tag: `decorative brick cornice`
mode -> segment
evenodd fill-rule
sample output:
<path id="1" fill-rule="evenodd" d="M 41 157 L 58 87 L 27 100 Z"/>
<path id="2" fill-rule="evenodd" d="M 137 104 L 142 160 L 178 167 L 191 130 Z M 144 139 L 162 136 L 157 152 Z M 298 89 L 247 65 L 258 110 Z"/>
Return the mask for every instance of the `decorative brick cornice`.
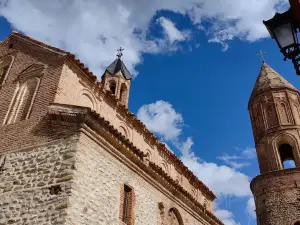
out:
<path id="1" fill-rule="evenodd" d="M 121 151 L 121 153 L 130 158 L 135 164 L 138 160 L 140 165 L 144 165 L 140 168 L 145 170 L 145 163 L 144 157 L 147 157 L 141 150 L 137 148 L 106 120 L 94 111 L 89 108 L 85 107 L 61 104 L 54 103 L 49 106 L 49 115 L 50 119 L 55 120 L 66 122 L 70 122 L 80 124 L 86 124 L 92 128 L 97 129 L 105 138 L 107 135 L 111 135 L 110 138 L 106 138 L 110 143 L 112 145 L 119 143 L 126 147 L 130 152 Z M 209 211 L 201 204 L 188 192 L 180 185 L 167 174 L 163 170 L 162 168 L 158 166 L 151 162 L 149 164 L 146 168 L 148 168 L 147 174 L 154 177 L 155 180 L 157 180 L 156 176 L 160 177 L 161 182 L 162 180 L 162 185 L 168 185 L 167 189 L 184 202 L 188 201 L 190 203 L 188 205 L 196 212 L 201 215 L 207 217 L 206 219 L 214 221 L 215 224 L 224 225 L 214 214 Z M 149 170 L 152 171 L 149 174 Z"/>
<path id="2" fill-rule="evenodd" d="M 155 145 L 160 154 L 166 156 L 168 161 L 169 162 L 174 164 L 175 168 L 183 174 L 195 188 L 200 189 L 206 196 L 209 200 L 213 201 L 216 197 L 213 192 L 208 189 L 208 187 L 193 174 L 174 153 L 170 152 L 164 144 L 160 142 L 156 136 L 150 131 L 146 127 L 141 121 L 136 118 L 134 114 L 129 111 L 126 107 L 118 102 L 114 95 L 109 92 L 105 92 L 101 87 L 101 82 L 97 80 L 97 76 L 92 73 L 80 60 L 76 58 L 74 54 L 49 45 L 17 32 L 15 30 L 8 38 L 1 43 L 1 45 L 5 44 L 11 37 L 20 39 L 34 45 L 39 46 L 45 50 L 49 50 L 53 53 L 56 53 L 66 58 L 66 60 L 71 62 L 79 68 L 93 84 L 95 88 L 93 91 L 96 93 L 102 95 L 106 102 L 108 102 L 113 105 L 117 112 L 124 117 L 124 119 L 130 123 L 134 129 L 141 133 L 145 141 L 150 145 Z"/>
<path id="3" fill-rule="evenodd" d="M 267 180 L 268 178 L 272 178 L 284 176 L 291 176 L 291 174 L 300 173 L 300 168 L 291 168 L 287 169 L 271 171 L 266 173 L 264 173 L 253 178 L 253 179 L 250 184 L 251 191 L 253 189 L 253 185 L 258 182 L 261 181 Z"/>

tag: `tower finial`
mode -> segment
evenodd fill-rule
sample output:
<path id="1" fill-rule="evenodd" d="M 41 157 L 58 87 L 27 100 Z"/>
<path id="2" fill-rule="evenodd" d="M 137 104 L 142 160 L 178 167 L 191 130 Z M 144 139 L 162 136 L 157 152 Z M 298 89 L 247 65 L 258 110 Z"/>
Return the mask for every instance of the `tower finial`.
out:
<path id="1" fill-rule="evenodd" d="M 117 52 L 117 57 L 120 59 L 123 55 L 123 53 L 122 53 L 124 49 L 121 47 L 117 50 L 118 54 Z"/>
<path id="2" fill-rule="evenodd" d="M 263 52 L 261 49 L 259 53 L 260 54 L 256 54 L 262 58 L 262 62 L 265 63 L 266 62 L 265 58 L 266 52 Z"/>

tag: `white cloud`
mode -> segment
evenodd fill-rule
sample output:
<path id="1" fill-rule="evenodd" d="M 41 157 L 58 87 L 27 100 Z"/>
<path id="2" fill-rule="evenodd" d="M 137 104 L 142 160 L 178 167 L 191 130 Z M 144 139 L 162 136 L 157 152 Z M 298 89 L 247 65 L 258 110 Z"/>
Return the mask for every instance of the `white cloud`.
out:
<path id="1" fill-rule="evenodd" d="M 164 17 L 160 17 L 158 20 L 158 21 L 164 29 L 164 31 L 167 36 L 169 41 L 172 43 L 176 41 L 183 41 L 189 38 L 190 34 L 190 32 L 186 30 L 187 31 L 179 31 L 176 27 L 174 23 L 168 19 Z"/>
<path id="2" fill-rule="evenodd" d="M 287 0 L 252 0 L 250 5 L 248 0 L 146 0 L 140 2 L 120 0 L 92 0 L 88 1 L 78 0 L 45 1 L 37 0 L 24 0 L 21 5 L 19 0 L 0 0 L 0 15 L 4 16 L 12 25 L 16 29 L 40 40 L 75 53 L 83 62 L 87 63 L 91 70 L 100 76 L 104 68 L 113 60 L 116 49 L 121 46 L 125 48 L 124 59 L 130 71 L 136 73 L 133 68 L 142 61 L 141 53 L 158 53 L 177 50 L 178 42 L 173 40 L 183 41 L 187 37 L 185 33 L 178 31 L 173 22 L 166 18 L 160 20 L 165 29 L 170 41 L 155 38 L 149 34 L 149 25 L 154 15 L 161 10 L 168 10 L 181 15 L 187 15 L 195 26 L 206 33 L 210 42 L 217 42 L 228 48 L 228 41 L 236 38 L 249 41 L 254 41 L 269 36 L 261 20 L 271 18 L 274 14 L 276 8 L 286 8 Z M 203 26 L 203 21 L 207 22 L 208 28 Z"/>
<path id="3" fill-rule="evenodd" d="M 249 160 L 257 158 L 256 157 L 256 152 L 255 148 L 251 148 L 247 147 L 239 154 L 241 155 L 229 155 L 226 153 L 221 156 L 219 156 L 216 158 L 222 161 L 228 165 L 236 169 L 240 169 L 244 167 L 246 167 L 250 165 Z M 239 150 L 239 148 L 236 149 Z"/>
<path id="4" fill-rule="evenodd" d="M 179 137 L 182 133 L 183 118 L 181 114 L 176 112 L 176 111 L 170 103 L 162 101 L 158 101 L 148 105 L 143 105 L 138 111 L 137 115 L 140 120 L 144 122 L 147 127 L 165 140 L 169 141 L 180 151 L 181 155 L 180 157 L 184 164 L 201 180 L 218 196 L 230 196 L 241 197 L 250 196 L 251 192 L 249 186 L 249 177 L 233 168 L 225 166 L 220 166 L 214 163 L 207 162 L 196 156 L 192 150 L 193 142 L 191 136 L 184 141 L 179 141 Z"/>
<path id="5" fill-rule="evenodd" d="M 255 205 L 254 199 L 253 197 L 249 199 L 247 203 L 247 212 L 251 217 L 255 219 L 256 218 Z"/>
<path id="6" fill-rule="evenodd" d="M 201 158 L 197 157 L 191 149 L 193 143 L 190 137 L 178 148 L 182 154 L 180 158 L 187 167 L 201 180 L 218 196 L 227 196 L 244 197 L 251 196 L 250 185 L 248 176 L 234 169 L 227 166 L 219 165 L 215 163 L 203 161 Z"/>
<path id="7" fill-rule="evenodd" d="M 257 154 L 256 156 L 256 149 L 254 148 L 250 148 L 249 147 L 245 148 L 242 152 L 242 156 L 248 159 L 252 159 L 256 158 Z"/>
<path id="8" fill-rule="evenodd" d="M 216 209 L 215 214 L 225 225 L 240 225 L 240 223 L 238 223 L 234 220 L 234 216 L 233 216 L 232 212 L 231 212 L 227 210 L 217 210 Z"/>
<path id="9" fill-rule="evenodd" d="M 164 140 L 169 141 L 175 139 L 180 135 L 182 131 L 183 119 L 181 114 L 175 111 L 170 103 L 163 101 L 158 101 L 148 105 L 143 105 L 138 111 L 137 116 L 140 120 L 144 122 L 148 129 L 156 133 L 161 136 Z"/>

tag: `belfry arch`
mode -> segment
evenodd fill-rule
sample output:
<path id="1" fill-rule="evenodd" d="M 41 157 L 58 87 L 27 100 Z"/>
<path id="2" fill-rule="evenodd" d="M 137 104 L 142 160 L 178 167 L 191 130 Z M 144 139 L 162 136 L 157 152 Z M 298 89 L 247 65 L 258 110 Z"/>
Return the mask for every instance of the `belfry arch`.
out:
<path id="1" fill-rule="evenodd" d="M 284 133 L 286 134 L 281 134 L 275 138 L 273 144 L 274 148 L 277 152 L 276 153 L 278 160 L 280 170 L 286 168 L 285 163 L 287 161 L 294 162 L 295 166 L 298 165 L 299 157 L 299 150 L 298 145 L 296 140 L 292 135 L 288 134 Z"/>

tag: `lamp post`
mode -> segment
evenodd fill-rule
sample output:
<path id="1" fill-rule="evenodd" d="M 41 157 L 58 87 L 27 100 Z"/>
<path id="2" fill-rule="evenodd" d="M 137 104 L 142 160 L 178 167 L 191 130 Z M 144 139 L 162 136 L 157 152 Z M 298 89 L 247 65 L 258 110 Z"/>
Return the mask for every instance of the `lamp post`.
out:
<path id="1" fill-rule="evenodd" d="M 299 18 L 300 10 L 300 0 L 290 0 L 291 8 L 287 11 L 283 13 L 276 13 L 274 17 L 271 19 L 263 22 L 270 34 L 273 39 L 275 39 L 281 51 L 284 56 L 284 60 L 291 59 L 294 65 L 297 74 L 300 75 L 300 45 L 298 41 L 297 33 L 300 27 L 300 16 Z"/>

